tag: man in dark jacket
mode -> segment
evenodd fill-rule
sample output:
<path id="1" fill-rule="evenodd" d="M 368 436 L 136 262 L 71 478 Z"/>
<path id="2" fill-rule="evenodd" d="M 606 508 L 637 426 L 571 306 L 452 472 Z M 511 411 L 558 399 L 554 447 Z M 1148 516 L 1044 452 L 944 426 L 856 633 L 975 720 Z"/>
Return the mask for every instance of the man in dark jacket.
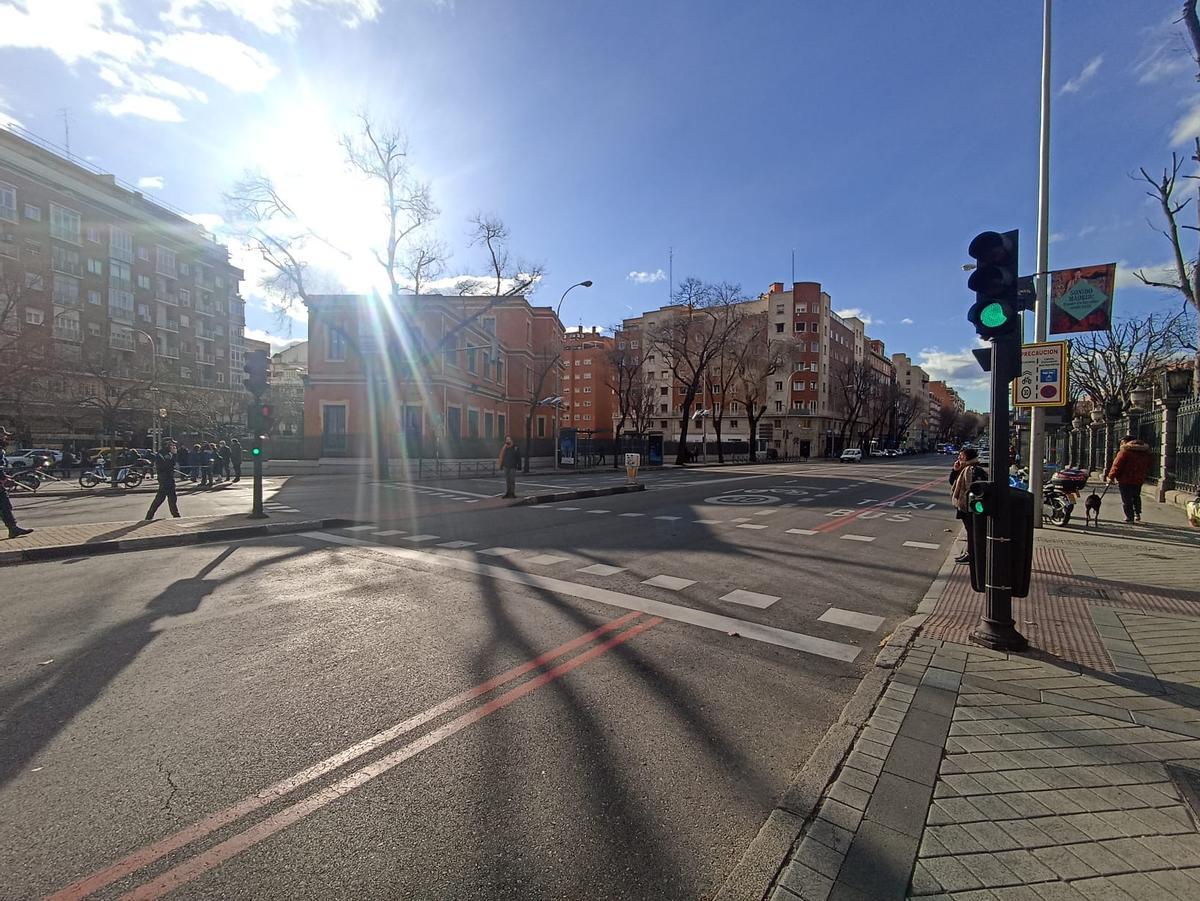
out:
<path id="1" fill-rule="evenodd" d="M 969 564 L 975 552 L 974 543 L 974 531 L 971 526 L 971 515 L 962 501 L 973 484 L 988 480 L 987 472 L 978 462 L 978 451 L 973 448 L 963 448 L 960 452 L 950 472 L 949 477 L 957 518 L 965 523 L 966 529 L 967 548 L 965 552 L 955 558 L 955 563 Z"/>
<path id="2" fill-rule="evenodd" d="M 177 501 L 175 478 L 176 462 L 176 443 L 169 438 L 165 443 L 162 451 L 153 457 L 158 483 L 158 489 L 145 518 L 147 520 L 153 520 L 158 509 L 166 499 L 171 515 L 176 518 L 180 517 Z"/>
<path id="3" fill-rule="evenodd" d="M 1149 444 L 1130 434 L 1122 438 L 1119 450 L 1106 477 L 1109 484 L 1116 482 L 1119 487 L 1126 523 L 1140 522 L 1142 509 L 1141 502 L 1141 489 L 1146 479 L 1150 464 Z"/>
<path id="4" fill-rule="evenodd" d="M 241 477 L 241 469 L 243 460 L 242 453 L 242 448 L 239 440 L 235 438 L 231 440 L 229 451 L 230 451 L 230 463 L 232 467 L 233 477 L 232 481 L 235 483 L 240 481 Z"/>
<path id="5" fill-rule="evenodd" d="M 7 472 L 8 462 L 4 451 L 4 447 L 10 439 L 10 432 L 0 426 L 0 519 L 7 528 L 9 539 L 29 534 L 34 530 L 22 528 L 17 525 L 10 500 L 7 494 Z"/>
<path id="6" fill-rule="evenodd" d="M 511 436 L 507 436 L 499 456 L 498 463 L 505 473 L 506 487 L 504 498 L 515 498 L 516 472 L 522 464 L 522 458 L 520 450 L 514 443 Z"/>

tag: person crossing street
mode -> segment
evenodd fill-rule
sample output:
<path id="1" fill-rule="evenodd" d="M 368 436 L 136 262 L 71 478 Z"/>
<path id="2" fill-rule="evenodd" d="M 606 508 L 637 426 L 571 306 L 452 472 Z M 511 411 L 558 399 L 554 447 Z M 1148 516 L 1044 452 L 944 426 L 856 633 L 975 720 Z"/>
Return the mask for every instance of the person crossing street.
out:
<path id="1" fill-rule="evenodd" d="M 243 459 L 242 447 L 239 440 L 235 438 L 230 442 L 230 463 L 233 475 L 232 482 L 236 483 L 240 481 L 241 477 L 241 470 Z"/>
<path id="2" fill-rule="evenodd" d="M 8 535 L 10 539 L 30 534 L 33 530 L 19 527 L 16 521 L 11 502 L 7 493 L 8 478 L 7 473 L 8 463 L 4 449 L 11 436 L 7 429 L 0 427 L 0 518 L 8 530 Z"/>
<path id="3" fill-rule="evenodd" d="M 522 462 L 522 456 L 519 448 L 515 445 L 511 436 L 507 436 L 499 454 L 498 463 L 500 467 L 504 472 L 506 488 L 503 498 L 516 498 L 516 473 Z"/>
<path id="4" fill-rule="evenodd" d="M 166 500 L 172 517 L 178 518 L 181 514 L 178 509 L 175 480 L 176 460 L 176 444 L 174 440 L 168 439 L 165 443 L 162 451 L 153 457 L 159 486 L 154 498 L 145 517 L 146 521 L 153 520 L 157 511 L 165 499 Z"/>

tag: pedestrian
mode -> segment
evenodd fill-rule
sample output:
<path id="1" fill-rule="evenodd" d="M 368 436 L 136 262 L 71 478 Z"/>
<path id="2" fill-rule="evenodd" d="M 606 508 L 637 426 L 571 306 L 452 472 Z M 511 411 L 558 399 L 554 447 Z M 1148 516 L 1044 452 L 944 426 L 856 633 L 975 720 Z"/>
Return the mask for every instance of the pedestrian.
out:
<path id="1" fill-rule="evenodd" d="M 212 443 L 205 443 L 201 451 L 201 460 L 200 464 L 201 472 L 201 487 L 211 488 L 213 485 L 213 472 L 215 456 Z"/>
<path id="2" fill-rule="evenodd" d="M 231 474 L 231 452 L 229 447 L 223 439 L 219 444 L 217 449 L 219 473 L 222 481 L 229 479 Z"/>
<path id="3" fill-rule="evenodd" d="M 955 558 L 957 564 L 969 564 L 975 554 L 974 535 L 968 504 L 968 498 L 971 487 L 977 482 L 986 481 L 987 473 L 978 462 L 978 451 L 974 448 L 965 448 L 960 451 L 949 475 L 949 483 L 952 487 L 952 500 L 956 510 L 956 517 L 966 524 L 967 551 Z"/>
<path id="4" fill-rule="evenodd" d="M 146 521 L 153 520 L 159 507 L 166 500 L 172 517 L 179 518 L 180 514 L 178 509 L 175 479 L 176 459 L 176 442 L 168 438 L 163 445 L 163 449 L 153 457 L 157 475 L 158 489 L 145 517 Z"/>
<path id="5" fill-rule="evenodd" d="M 202 477 L 202 465 L 203 454 L 202 447 L 199 443 L 195 443 L 189 456 L 189 460 L 191 464 L 191 473 L 194 483 L 200 484 Z"/>
<path id="6" fill-rule="evenodd" d="M 179 447 L 176 457 L 176 469 L 186 477 L 190 474 L 190 454 L 189 449 L 185 446 Z"/>
<path id="7" fill-rule="evenodd" d="M 235 483 L 239 482 L 241 478 L 241 469 L 243 460 L 242 449 L 239 439 L 233 438 L 230 444 L 230 462 L 232 467 L 233 477 L 232 481 Z"/>
<path id="8" fill-rule="evenodd" d="M 1142 509 L 1141 500 L 1141 488 L 1146 479 L 1150 464 L 1149 445 L 1130 433 L 1122 438 L 1119 450 L 1106 476 L 1108 484 L 1118 483 L 1126 523 L 1140 522 Z"/>
<path id="9" fill-rule="evenodd" d="M 506 436 L 504 444 L 501 449 L 498 459 L 498 464 L 505 474 L 506 491 L 503 498 L 516 498 L 516 471 L 522 464 L 522 456 L 519 448 L 515 445 L 511 436 Z"/>
<path id="10" fill-rule="evenodd" d="M 8 530 L 8 537 L 12 539 L 29 534 L 34 530 L 18 527 L 12 505 L 7 493 L 7 488 L 12 483 L 7 474 L 8 464 L 4 449 L 10 439 L 11 435 L 6 428 L 0 427 L 0 519 Z"/>

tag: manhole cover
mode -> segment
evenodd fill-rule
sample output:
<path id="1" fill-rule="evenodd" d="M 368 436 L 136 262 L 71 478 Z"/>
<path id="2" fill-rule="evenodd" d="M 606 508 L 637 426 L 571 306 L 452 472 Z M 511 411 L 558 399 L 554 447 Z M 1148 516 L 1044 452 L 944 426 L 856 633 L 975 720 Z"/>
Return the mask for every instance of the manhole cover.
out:
<path id="1" fill-rule="evenodd" d="M 1095 599 L 1108 599 L 1108 595 L 1104 590 L 1087 586 L 1071 585 L 1060 585 L 1054 590 L 1054 595 L 1058 597 L 1075 597 Z"/>

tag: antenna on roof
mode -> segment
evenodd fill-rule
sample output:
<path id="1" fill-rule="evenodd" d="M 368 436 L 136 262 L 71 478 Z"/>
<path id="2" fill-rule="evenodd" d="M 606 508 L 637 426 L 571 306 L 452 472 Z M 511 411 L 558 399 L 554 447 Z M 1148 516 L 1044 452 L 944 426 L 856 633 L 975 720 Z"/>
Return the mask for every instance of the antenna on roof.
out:
<path id="1" fill-rule="evenodd" d="M 65 148 L 67 156 L 71 157 L 70 142 L 70 110 L 66 107 L 62 107 L 59 111 L 64 123 L 64 136 Z"/>

